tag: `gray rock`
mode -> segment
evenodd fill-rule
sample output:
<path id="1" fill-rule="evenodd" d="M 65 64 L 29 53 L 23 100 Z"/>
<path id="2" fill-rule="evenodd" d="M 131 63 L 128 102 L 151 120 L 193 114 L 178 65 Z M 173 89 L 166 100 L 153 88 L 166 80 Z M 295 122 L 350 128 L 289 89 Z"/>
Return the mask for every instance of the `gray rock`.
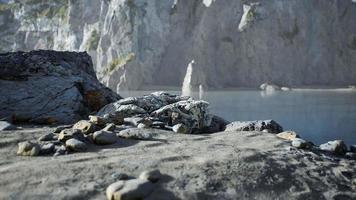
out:
<path id="1" fill-rule="evenodd" d="M 351 145 L 350 148 L 350 152 L 356 153 L 356 145 Z"/>
<path id="2" fill-rule="evenodd" d="M 236 121 L 231 123 L 227 125 L 225 131 L 259 131 L 268 130 L 269 133 L 278 133 L 283 132 L 283 128 L 276 122 L 273 120 L 259 120 L 257 121 Z"/>
<path id="3" fill-rule="evenodd" d="M 110 131 L 106 131 L 102 130 L 100 131 L 96 131 L 93 135 L 93 139 L 96 144 L 102 145 L 106 145 L 113 144 L 117 142 L 118 138 L 115 133 L 114 133 Z"/>
<path id="4" fill-rule="evenodd" d="M 191 129 L 183 124 L 179 123 L 181 124 L 177 124 L 172 127 L 172 130 L 177 133 L 185 134 L 189 134 L 191 133 Z"/>
<path id="5" fill-rule="evenodd" d="M 66 154 L 68 153 L 67 148 L 63 145 L 59 146 L 55 146 L 55 148 L 54 151 L 55 149 L 54 157 Z"/>
<path id="6" fill-rule="evenodd" d="M 77 129 L 81 131 L 84 134 L 88 134 L 92 133 L 96 131 L 96 127 L 95 124 L 94 124 L 89 121 L 85 120 L 81 120 L 79 121 L 73 125 L 73 129 Z"/>
<path id="7" fill-rule="evenodd" d="M 137 127 L 138 125 L 143 119 L 142 117 L 128 117 L 124 118 L 125 125 L 126 124 L 132 126 Z"/>
<path id="8" fill-rule="evenodd" d="M 89 121 L 94 124 L 100 126 L 104 126 L 107 122 L 108 124 L 108 119 L 104 117 L 92 115 L 89 115 Z"/>
<path id="9" fill-rule="evenodd" d="M 133 179 L 129 180 L 121 180 L 110 185 L 106 190 L 106 195 L 108 200 L 130 200 L 143 199 L 148 196 L 153 192 L 154 188 L 154 184 L 147 180 L 137 179 Z"/>
<path id="10" fill-rule="evenodd" d="M 164 128 L 166 124 L 164 122 L 158 121 L 153 121 L 151 126 L 154 127 L 160 128 Z"/>
<path id="11" fill-rule="evenodd" d="M 16 128 L 15 126 L 10 123 L 6 121 L 0 121 L 0 131 L 13 130 L 17 129 Z"/>
<path id="12" fill-rule="evenodd" d="M 341 140 L 333 140 L 335 141 L 330 141 L 326 143 L 320 145 L 319 148 L 322 150 L 327 151 L 340 155 L 344 155 L 347 151 L 347 147 L 343 141 Z"/>
<path id="13" fill-rule="evenodd" d="M 60 132 L 65 129 L 69 129 L 73 126 L 71 125 L 60 125 L 62 126 L 58 126 L 54 129 L 53 133 L 60 133 Z"/>
<path id="14" fill-rule="evenodd" d="M 105 128 L 101 129 L 104 131 L 114 131 L 116 129 L 116 125 L 114 123 L 110 123 L 106 125 Z"/>
<path id="15" fill-rule="evenodd" d="M 42 144 L 40 148 L 40 153 L 41 155 L 45 155 L 49 154 L 54 153 L 55 149 L 55 145 L 52 143 L 45 143 L 47 144 Z"/>
<path id="16" fill-rule="evenodd" d="M 150 182 L 154 183 L 158 182 L 162 175 L 159 170 L 152 170 L 150 171 L 145 171 L 140 174 L 139 179 L 145 180 L 149 180 Z"/>
<path id="17" fill-rule="evenodd" d="M 312 148 L 312 144 L 309 142 L 299 138 L 295 138 L 291 139 L 292 143 L 291 143 L 293 147 L 295 147 L 301 149 L 310 149 Z"/>
<path id="18" fill-rule="evenodd" d="M 151 127 L 143 123 L 139 123 L 137 126 L 137 128 L 148 128 Z"/>
<path id="19" fill-rule="evenodd" d="M 352 152 L 347 152 L 345 155 L 346 158 L 351 159 L 356 159 L 356 153 Z"/>
<path id="20" fill-rule="evenodd" d="M 77 139 L 73 138 L 69 139 L 65 142 L 65 144 L 66 148 L 72 151 L 77 152 L 81 152 L 86 151 L 88 147 L 87 148 L 87 144 Z"/>
<path id="21" fill-rule="evenodd" d="M 68 140 L 68 139 L 75 138 L 82 141 L 85 141 L 85 138 L 83 134 L 80 130 L 76 129 L 65 129 L 61 131 L 58 136 L 58 140 L 62 142 L 64 142 Z"/>
<path id="22" fill-rule="evenodd" d="M 148 140 L 152 139 L 153 138 L 153 134 L 151 130 L 149 129 L 132 128 L 128 128 L 130 129 L 127 129 L 120 131 L 117 135 L 120 137 L 128 139 Z"/>
<path id="23" fill-rule="evenodd" d="M 115 173 L 111 174 L 111 176 L 113 179 L 120 180 L 127 180 L 129 177 L 127 174 L 118 172 L 113 172 Z"/>
<path id="24" fill-rule="evenodd" d="M 24 141 L 26 142 L 22 142 L 18 143 L 18 148 L 17 155 L 26 156 L 37 156 L 40 152 L 40 148 L 39 144 L 28 141 Z"/>
<path id="25" fill-rule="evenodd" d="M 85 53 L 48 51 L 44 50 L 38 51 L 5 53 L 7 54 L 0 54 L 0 91 L 1 89 L 0 103 L 1 107 L 0 118 L 6 118 L 10 117 L 16 122 L 28 122 L 45 124 L 62 123 L 71 123 L 81 118 L 87 117 L 90 112 L 96 111 L 107 104 L 120 99 L 118 95 L 108 89 L 97 80 L 93 68 L 91 59 L 89 55 Z"/>
<path id="26" fill-rule="evenodd" d="M 40 141 L 51 141 L 56 140 L 59 138 L 53 133 L 50 133 L 43 135 L 37 140 Z"/>

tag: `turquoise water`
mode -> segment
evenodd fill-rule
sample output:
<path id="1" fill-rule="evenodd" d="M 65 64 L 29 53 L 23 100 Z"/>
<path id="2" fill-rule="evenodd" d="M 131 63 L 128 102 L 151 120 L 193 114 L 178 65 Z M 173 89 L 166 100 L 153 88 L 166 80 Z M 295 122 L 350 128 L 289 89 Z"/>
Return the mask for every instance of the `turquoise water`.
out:
<path id="1" fill-rule="evenodd" d="M 356 91 L 350 91 L 315 90 L 309 91 L 288 91 L 284 92 L 280 91 L 268 94 L 260 91 L 241 90 L 239 91 L 212 91 L 204 92 L 202 99 L 210 102 L 210 106 L 211 112 L 220 116 L 230 121 L 238 121 L 265 119 L 275 119 L 286 130 L 294 130 L 303 138 L 318 144 L 337 139 L 342 139 L 348 144 L 356 144 Z M 120 93 L 123 97 L 134 96 L 138 96 L 151 93 L 153 91 L 134 91 Z M 193 93 L 194 99 L 199 99 L 198 93 Z M 169 92 L 179 94 L 181 91 L 171 91 Z"/>

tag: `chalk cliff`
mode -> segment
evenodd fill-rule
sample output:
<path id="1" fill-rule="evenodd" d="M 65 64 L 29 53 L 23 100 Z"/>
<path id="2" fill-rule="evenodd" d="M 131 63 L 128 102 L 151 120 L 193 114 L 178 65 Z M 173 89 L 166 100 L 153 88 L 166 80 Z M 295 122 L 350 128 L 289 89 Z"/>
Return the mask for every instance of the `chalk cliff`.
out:
<path id="1" fill-rule="evenodd" d="M 92 56 L 97 76 L 105 84 L 115 90 L 136 89 L 152 85 L 181 86 L 189 61 L 195 60 L 196 69 L 200 71 L 206 83 L 199 83 L 211 88 L 242 87 L 256 87 L 265 81 L 288 86 L 338 86 L 356 84 L 356 4 L 351 0 L 271 0 L 267 1 L 235 0 L 228 1 L 206 0 L 59 0 L 48 1 L 44 0 L 11 0 L 6 3 L 0 3 L 0 51 L 43 49 L 86 51 Z"/>

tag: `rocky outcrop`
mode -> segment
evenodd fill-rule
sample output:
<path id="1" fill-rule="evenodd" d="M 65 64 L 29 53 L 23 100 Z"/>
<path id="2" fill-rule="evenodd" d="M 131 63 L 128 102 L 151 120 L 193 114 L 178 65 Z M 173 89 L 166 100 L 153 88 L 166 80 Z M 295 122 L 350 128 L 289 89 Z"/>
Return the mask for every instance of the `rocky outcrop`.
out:
<path id="1" fill-rule="evenodd" d="M 280 0 L 260 1 L 240 0 L 228 1 L 198 0 L 187 1 L 167 0 L 163 1 L 141 0 L 106 1 L 90 0 L 80 0 L 70 1 L 64 0 L 42 1 L 24 0 L 9 4 L 0 4 L 0 51 L 41 49 L 74 50 L 87 51 L 93 58 L 95 69 L 100 80 L 112 89 L 135 89 L 153 85 L 164 85 L 181 86 L 189 62 L 195 59 L 195 68 L 199 69 L 207 87 L 258 87 L 261 83 L 270 82 L 289 87 L 326 85 L 330 86 L 355 85 L 356 69 L 352 67 L 356 60 L 356 4 L 349 0 L 314 1 L 306 0 Z"/>
<path id="2" fill-rule="evenodd" d="M 33 51 L 29 52 L 20 52 L 0 54 L 0 88 L 1 92 L 0 101 L 0 118 L 8 118 L 15 122 L 50 123 L 71 123 L 88 116 L 88 114 L 97 111 L 107 104 L 120 99 L 120 96 L 110 90 L 100 83 L 96 78 L 91 59 L 89 55 L 84 53 L 46 51 Z"/>

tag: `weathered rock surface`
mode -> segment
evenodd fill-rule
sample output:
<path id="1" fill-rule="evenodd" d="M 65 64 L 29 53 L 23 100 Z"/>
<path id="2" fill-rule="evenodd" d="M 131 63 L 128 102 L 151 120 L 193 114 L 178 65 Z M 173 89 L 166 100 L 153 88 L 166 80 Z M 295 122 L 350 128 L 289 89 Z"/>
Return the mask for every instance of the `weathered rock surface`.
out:
<path id="1" fill-rule="evenodd" d="M 38 157 L 29 159 L 14 155 L 18 140 L 31 140 L 49 132 L 49 128 L 26 128 L 22 130 L 17 130 L 7 134 L 0 134 L 0 199 L 15 199 L 19 200 L 28 199 L 105 199 L 105 189 L 111 184 L 119 180 L 111 174 L 121 172 L 137 178 L 144 171 L 159 169 L 163 176 L 155 185 L 151 194 L 144 199 L 148 200 L 167 199 L 256 199 L 260 200 L 289 199 L 295 200 L 308 198 L 317 199 L 356 199 L 355 188 L 356 160 L 352 160 L 342 157 L 335 157 L 331 154 L 296 149 L 291 147 L 289 142 L 279 139 L 273 134 L 257 132 L 223 132 L 205 135 L 192 135 L 161 133 L 156 136 L 156 140 L 145 140 L 137 141 L 122 139 L 117 148 L 112 147 L 103 149 L 89 146 L 87 151 L 79 154 L 70 154 L 54 158 L 50 157 Z"/>
<path id="2" fill-rule="evenodd" d="M 299 138 L 293 138 L 292 140 L 291 138 L 292 146 L 300 149 L 310 149 L 312 148 L 312 144 L 309 142 Z"/>
<path id="3" fill-rule="evenodd" d="M 120 137 L 128 139 L 148 140 L 149 140 L 153 138 L 154 131 L 151 129 L 132 128 L 131 128 L 123 130 L 116 134 Z"/>
<path id="4" fill-rule="evenodd" d="M 110 185 L 106 190 L 106 195 L 108 200 L 137 200 L 144 199 L 151 194 L 154 189 L 154 184 L 147 180 L 137 179 L 133 179 L 129 180 L 121 180 L 117 182 Z"/>
<path id="5" fill-rule="evenodd" d="M 83 142 L 77 139 L 73 138 L 70 139 L 68 139 L 65 143 L 66 148 L 72 151 L 77 152 L 81 152 L 86 151 L 88 147 L 86 146 L 88 145 Z"/>
<path id="6" fill-rule="evenodd" d="M 292 140 L 296 138 L 299 138 L 299 136 L 296 132 L 292 131 L 283 131 L 285 132 L 278 133 L 276 136 L 283 139 L 288 140 Z"/>
<path id="7" fill-rule="evenodd" d="M 113 144 L 117 142 L 118 138 L 114 132 L 102 130 L 100 131 L 98 131 L 93 134 L 93 138 L 95 143 L 101 145 L 106 145 Z"/>
<path id="8" fill-rule="evenodd" d="M 267 130 L 267 132 L 272 133 L 278 133 L 283 132 L 283 128 L 278 123 L 273 120 L 260 120 L 256 121 L 236 121 L 231 123 L 227 125 L 225 131 L 262 131 Z"/>
<path id="9" fill-rule="evenodd" d="M 135 89 L 153 85 L 166 85 L 181 86 L 188 62 L 194 59 L 197 68 L 205 78 L 206 83 L 210 88 L 233 87 L 257 87 L 262 83 L 270 81 L 280 85 L 297 86 L 320 85 L 355 85 L 356 69 L 352 67 L 356 60 L 356 41 L 355 31 L 356 7 L 352 0 L 334 0 L 328 1 L 292 0 L 250 1 L 244 0 L 224 1 L 202 0 L 189 1 L 175 0 L 154 1 L 150 0 L 101 1 L 95 0 L 82 0 L 68 1 L 57 0 L 53 1 L 18 1 L 14 4 L 2 6 L 0 13 L 0 51 L 43 49 L 49 49 L 79 51 L 88 51 L 94 60 L 96 72 L 101 80 L 112 89 Z"/>
<path id="10" fill-rule="evenodd" d="M 333 140 L 335 141 L 330 141 L 324 144 L 322 144 L 319 146 L 321 150 L 329 151 L 336 154 L 343 155 L 347 152 L 347 147 L 343 141 L 341 140 Z"/>
<path id="11" fill-rule="evenodd" d="M 0 101 L 0 118 L 9 118 L 16 122 L 50 123 L 71 123 L 87 116 L 90 112 L 97 111 L 102 107 L 107 104 L 120 99 L 118 95 L 114 93 L 101 84 L 96 78 L 91 59 L 89 55 L 85 53 L 46 51 L 19 52 L 0 54 L 0 88 L 1 92 Z"/>
<path id="12" fill-rule="evenodd" d="M 12 130 L 16 129 L 16 127 L 10 123 L 6 121 L 0 121 L 0 131 Z"/>
<path id="13" fill-rule="evenodd" d="M 95 124 L 94 124 L 89 121 L 85 120 L 81 120 L 79 121 L 73 125 L 73 129 L 77 129 L 81 131 L 84 134 L 89 134 L 95 132 L 96 128 Z"/>
<path id="14" fill-rule="evenodd" d="M 31 142 L 27 141 L 23 142 L 18 143 L 18 146 L 17 155 L 26 156 L 37 156 L 40 152 L 40 146 L 36 143 Z"/>

